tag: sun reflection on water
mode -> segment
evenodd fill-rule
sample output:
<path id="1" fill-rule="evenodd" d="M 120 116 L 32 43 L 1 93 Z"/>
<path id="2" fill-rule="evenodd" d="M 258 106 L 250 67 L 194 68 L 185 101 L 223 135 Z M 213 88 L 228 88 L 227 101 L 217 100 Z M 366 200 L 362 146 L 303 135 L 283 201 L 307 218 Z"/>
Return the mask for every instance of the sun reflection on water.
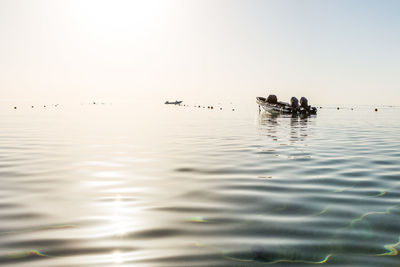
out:
<path id="1" fill-rule="evenodd" d="M 125 209 L 124 204 L 121 200 L 121 196 L 120 195 L 116 195 L 115 199 L 110 209 L 112 213 L 110 215 L 110 223 L 113 235 L 122 236 L 126 234 L 130 230 L 129 226 L 130 226 L 132 220 L 123 214 L 126 214 L 126 207 Z M 133 211 L 131 208 L 130 212 L 131 216 Z"/>
<path id="2" fill-rule="evenodd" d="M 123 255 L 119 252 L 121 251 L 115 251 L 112 253 L 112 257 L 114 264 L 120 264 L 124 262 L 123 257 Z"/>

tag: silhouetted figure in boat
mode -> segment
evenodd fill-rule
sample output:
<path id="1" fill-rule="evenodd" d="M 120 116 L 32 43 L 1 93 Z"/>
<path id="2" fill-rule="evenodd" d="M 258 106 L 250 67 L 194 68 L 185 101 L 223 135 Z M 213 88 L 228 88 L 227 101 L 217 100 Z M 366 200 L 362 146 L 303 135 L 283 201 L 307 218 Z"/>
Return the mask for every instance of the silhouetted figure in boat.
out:
<path id="1" fill-rule="evenodd" d="M 277 102 L 277 98 L 276 95 L 270 95 L 268 96 L 266 101 L 271 104 L 277 104 L 278 100 Z"/>

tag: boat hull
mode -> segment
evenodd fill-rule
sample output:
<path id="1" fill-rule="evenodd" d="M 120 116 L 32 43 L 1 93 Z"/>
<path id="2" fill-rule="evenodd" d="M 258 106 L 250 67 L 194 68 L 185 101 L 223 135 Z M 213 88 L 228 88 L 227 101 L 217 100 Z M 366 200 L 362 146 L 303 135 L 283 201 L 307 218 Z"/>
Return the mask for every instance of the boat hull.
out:
<path id="1" fill-rule="evenodd" d="M 179 105 L 184 101 L 178 101 L 172 102 L 166 101 L 165 104 L 171 104 L 175 105 Z"/>
<path id="2" fill-rule="evenodd" d="M 264 110 L 269 113 L 274 114 L 282 114 L 303 115 L 314 115 L 317 113 L 317 109 L 314 107 L 310 107 L 306 108 L 302 107 L 294 108 L 290 106 L 291 105 L 285 103 L 279 102 L 275 104 L 269 103 L 265 98 L 261 97 L 257 97 L 256 99 L 256 103 Z"/>

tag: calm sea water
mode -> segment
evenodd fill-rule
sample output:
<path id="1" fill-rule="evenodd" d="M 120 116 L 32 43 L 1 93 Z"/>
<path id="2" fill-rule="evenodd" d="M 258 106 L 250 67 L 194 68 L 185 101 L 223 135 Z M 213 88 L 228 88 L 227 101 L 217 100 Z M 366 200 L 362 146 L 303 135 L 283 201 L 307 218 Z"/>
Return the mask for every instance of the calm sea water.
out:
<path id="1" fill-rule="evenodd" d="M 127 104 L 38 106 L 22 105 L 15 110 L 8 103 L 2 103 L 0 118 L 0 264 L 15 266 L 258 266 L 273 264 L 279 266 L 305 266 L 313 264 L 336 266 L 399 266 L 400 202 L 400 109 L 396 107 L 381 107 L 377 113 L 370 107 L 320 109 L 317 116 L 303 119 L 259 113 L 256 105 L 241 107 L 232 104 L 216 105 L 213 109 L 162 105 L 137 106 Z"/>

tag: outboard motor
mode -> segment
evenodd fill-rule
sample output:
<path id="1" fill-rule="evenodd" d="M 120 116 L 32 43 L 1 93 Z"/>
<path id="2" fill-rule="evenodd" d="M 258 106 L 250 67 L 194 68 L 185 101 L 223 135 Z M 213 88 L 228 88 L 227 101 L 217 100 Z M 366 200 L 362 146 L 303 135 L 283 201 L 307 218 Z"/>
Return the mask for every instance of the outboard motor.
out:
<path id="1" fill-rule="evenodd" d="M 298 99 L 296 97 L 292 97 L 290 101 L 290 104 L 292 108 L 297 109 L 299 105 Z"/>
<path id="2" fill-rule="evenodd" d="M 308 108 L 308 102 L 307 98 L 303 97 L 301 97 L 300 101 L 300 105 L 305 108 Z"/>
<path id="3" fill-rule="evenodd" d="M 269 95 L 267 99 L 267 102 L 272 104 L 276 104 L 277 103 L 277 99 L 276 95 Z"/>
<path id="4" fill-rule="evenodd" d="M 316 107 L 312 107 L 310 111 L 310 114 L 315 115 L 317 114 L 317 108 Z"/>

